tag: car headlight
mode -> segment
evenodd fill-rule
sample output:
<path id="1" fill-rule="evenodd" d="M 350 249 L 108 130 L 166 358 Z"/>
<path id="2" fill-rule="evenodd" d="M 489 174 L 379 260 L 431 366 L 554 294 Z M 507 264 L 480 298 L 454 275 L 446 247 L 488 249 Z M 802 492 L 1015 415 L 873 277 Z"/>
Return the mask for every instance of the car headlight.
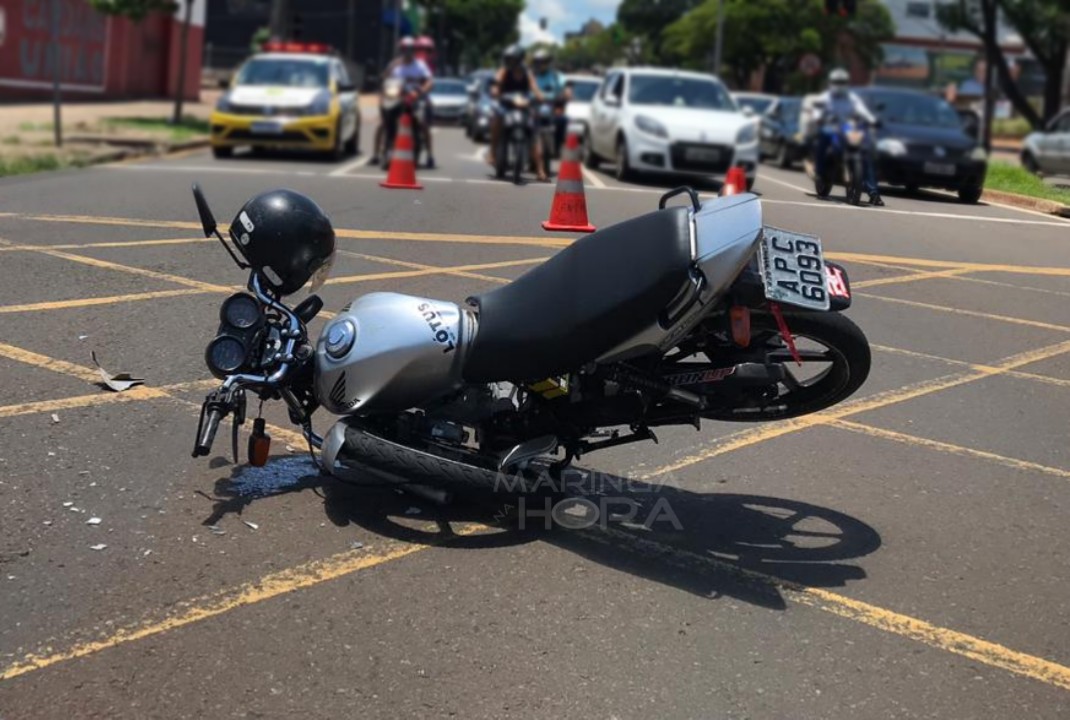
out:
<path id="1" fill-rule="evenodd" d="M 743 145 L 753 143 L 757 138 L 757 124 L 751 123 L 742 127 L 737 134 L 736 139 L 736 145 Z"/>
<path id="2" fill-rule="evenodd" d="M 331 95 L 328 91 L 324 91 L 315 97 L 312 103 L 307 107 L 306 111 L 308 115 L 326 115 L 330 113 Z"/>
<path id="3" fill-rule="evenodd" d="M 635 126 L 641 131 L 650 135 L 661 138 L 668 138 L 667 128 L 660 122 L 650 117 L 642 115 L 637 115 L 634 120 Z"/>
<path id="4" fill-rule="evenodd" d="M 229 93 L 223 93 L 217 101 L 215 109 L 220 112 L 230 112 L 231 108 L 231 105 L 229 97 Z"/>
<path id="5" fill-rule="evenodd" d="M 976 146 L 970 153 L 970 159 L 976 161 L 983 161 L 987 160 L 987 154 L 982 146 Z"/>
<path id="6" fill-rule="evenodd" d="M 907 154 L 907 147 L 903 141 L 895 138 L 885 138 L 878 141 L 877 146 L 878 151 L 893 156 L 902 156 Z"/>

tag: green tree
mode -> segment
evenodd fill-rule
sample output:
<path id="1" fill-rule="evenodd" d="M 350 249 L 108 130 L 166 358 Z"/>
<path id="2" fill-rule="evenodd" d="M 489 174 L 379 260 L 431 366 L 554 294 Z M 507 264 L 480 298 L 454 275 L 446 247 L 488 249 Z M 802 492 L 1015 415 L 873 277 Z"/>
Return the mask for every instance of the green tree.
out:
<path id="1" fill-rule="evenodd" d="M 965 30 L 981 40 L 986 52 L 986 56 L 993 65 L 1004 93 L 1019 113 L 1035 128 L 1041 127 L 1058 112 L 1061 102 L 1065 67 L 1070 40 L 1070 2 L 1066 0 L 954 0 L 938 7 L 938 20 L 952 31 Z M 1025 45 L 1044 69 L 1045 81 L 1042 112 L 1038 113 L 1021 90 L 1011 71 L 1010 65 L 998 41 L 996 18 L 1000 15 L 1020 35 Z"/>
<path id="2" fill-rule="evenodd" d="M 448 65 L 455 67 L 463 65 L 473 68 L 489 64 L 496 64 L 503 49 L 518 39 L 517 20 L 524 8 L 524 0 L 419 0 L 420 4 L 437 17 L 437 13 L 444 13 L 440 25 L 446 33 L 439 51 Z"/>
<path id="3" fill-rule="evenodd" d="M 632 36 L 641 37 L 651 58 L 656 61 L 662 61 L 662 31 L 671 24 L 699 5 L 702 0 L 622 0 L 617 13 L 617 20 L 621 28 Z M 764 0 L 753 4 L 763 4 Z"/>
<path id="4" fill-rule="evenodd" d="M 613 24 L 598 33 L 588 36 L 573 38 L 565 43 L 556 53 L 557 63 L 560 67 L 572 70 L 588 70 L 596 68 L 605 68 L 626 60 L 631 60 L 634 64 L 653 61 L 651 49 L 642 37 L 628 32 L 620 24 Z M 637 38 L 640 42 L 638 57 L 633 53 Z"/>
<path id="5" fill-rule="evenodd" d="M 816 53 L 826 67 L 845 63 L 847 49 L 869 68 L 875 67 L 882 58 L 880 44 L 894 36 L 894 26 L 887 10 L 879 0 L 861 0 L 854 18 L 824 15 L 824 0 L 767 0 L 756 2 L 748 0 L 725 0 L 725 24 L 723 56 L 727 79 L 739 87 L 745 87 L 754 71 L 765 69 L 764 90 L 778 93 L 785 85 L 795 90 L 811 90 L 822 80 L 804 78 L 796 70 L 799 58 L 808 53 Z M 671 60 L 694 69 L 707 70 L 711 67 L 717 28 L 718 0 L 706 0 L 701 5 L 666 27 L 662 34 L 663 54 Z"/>

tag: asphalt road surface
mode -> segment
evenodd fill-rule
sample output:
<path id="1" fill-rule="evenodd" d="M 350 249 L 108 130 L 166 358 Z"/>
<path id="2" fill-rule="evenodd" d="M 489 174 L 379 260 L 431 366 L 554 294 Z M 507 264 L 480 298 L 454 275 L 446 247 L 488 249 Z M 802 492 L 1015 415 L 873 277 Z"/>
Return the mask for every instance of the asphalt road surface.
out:
<path id="1" fill-rule="evenodd" d="M 631 481 L 616 489 L 651 509 L 663 499 L 677 520 L 545 532 L 503 523 L 494 498 L 439 507 L 393 491 L 350 489 L 315 474 L 296 435 L 274 430 L 273 461 L 261 471 L 231 464 L 224 431 L 211 459 L 190 459 L 197 408 L 208 387 L 202 349 L 215 332 L 218 303 L 245 279 L 218 245 L 199 236 L 189 185 L 198 179 L 224 222 L 252 194 L 281 184 L 308 193 L 332 215 L 343 251 L 323 297 L 334 310 L 361 293 L 386 289 L 454 300 L 499 286 L 549 256 L 571 238 L 542 232 L 554 188 L 493 182 L 477 148 L 453 128 L 435 135 L 440 170 L 420 173 L 424 191 L 384 191 L 363 158 L 339 164 L 276 155 L 216 161 L 208 154 L 0 180 L 0 718 L 669 718 L 1065 718 L 1070 716 L 1070 459 L 1067 452 L 1070 348 L 1070 224 L 1046 216 L 995 206 L 965 206 L 938 192 L 912 198 L 888 192 L 886 209 L 854 208 L 813 197 L 803 174 L 762 167 L 757 184 L 768 224 L 821 235 L 828 253 L 848 267 L 857 296 L 849 313 L 875 345 L 871 379 L 852 400 L 820 416 L 764 426 L 718 424 L 661 432 L 659 441 L 585 457 L 585 466 Z M 655 208 L 662 184 L 621 185 L 603 171 L 585 174 L 592 221 L 602 227 Z M 107 369 L 146 377 L 146 386 L 118 395 L 99 388 L 91 351 Z"/>

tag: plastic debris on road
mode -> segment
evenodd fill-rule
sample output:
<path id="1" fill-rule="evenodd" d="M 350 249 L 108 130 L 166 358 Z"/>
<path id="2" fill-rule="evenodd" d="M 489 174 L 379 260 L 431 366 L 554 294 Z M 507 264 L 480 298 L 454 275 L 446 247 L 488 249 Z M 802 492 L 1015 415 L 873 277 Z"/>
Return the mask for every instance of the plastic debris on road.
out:
<path id="1" fill-rule="evenodd" d="M 98 517 L 90 517 L 86 522 L 87 525 L 94 525 L 92 526 L 99 525 L 102 521 L 102 519 Z"/>
<path id="2" fill-rule="evenodd" d="M 60 421 L 59 415 L 55 413 L 51 413 L 51 420 L 52 424 L 58 424 Z"/>
<path id="3" fill-rule="evenodd" d="M 98 370 L 106 387 L 116 392 L 123 392 L 135 386 L 144 384 L 144 379 L 140 378 L 135 378 L 128 373 L 119 373 L 113 374 L 104 369 L 98 361 L 94 350 L 91 354 L 92 359 Z"/>
<path id="4" fill-rule="evenodd" d="M 350 549 L 353 550 L 358 550 L 363 548 L 364 544 L 363 543 L 358 541 L 355 541 L 350 544 Z"/>
<path id="5" fill-rule="evenodd" d="M 109 546 L 103 543 L 101 543 L 94 545 L 90 546 L 90 549 L 96 551 L 100 551 L 105 549 Z"/>
<path id="6" fill-rule="evenodd" d="M 256 523 L 249 521 L 247 521 L 243 520 L 243 523 L 247 526 L 253 530 L 258 530 L 260 526 Z"/>

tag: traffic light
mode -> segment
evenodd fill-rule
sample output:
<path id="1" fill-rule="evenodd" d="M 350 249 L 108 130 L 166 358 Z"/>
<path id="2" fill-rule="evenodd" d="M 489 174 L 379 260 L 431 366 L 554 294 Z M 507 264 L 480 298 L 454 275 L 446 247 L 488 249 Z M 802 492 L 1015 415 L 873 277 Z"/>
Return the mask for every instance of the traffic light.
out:
<path id="1" fill-rule="evenodd" d="M 825 0 L 825 15 L 834 15 L 839 13 L 840 0 Z"/>
<path id="2" fill-rule="evenodd" d="M 303 16 L 299 13 L 292 14 L 291 23 L 291 27 L 290 38 L 297 40 L 302 39 L 303 35 Z"/>

